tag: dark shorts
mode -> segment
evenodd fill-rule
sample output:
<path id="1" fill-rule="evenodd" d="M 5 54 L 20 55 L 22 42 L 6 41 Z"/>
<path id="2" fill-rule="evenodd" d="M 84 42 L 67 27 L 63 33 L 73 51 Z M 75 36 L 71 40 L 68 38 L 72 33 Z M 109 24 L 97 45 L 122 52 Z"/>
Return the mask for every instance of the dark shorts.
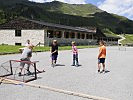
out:
<path id="1" fill-rule="evenodd" d="M 99 58 L 98 61 L 98 63 L 105 63 L 105 58 Z"/>
<path id="2" fill-rule="evenodd" d="M 26 66 L 24 65 L 28 63 L 23 62 L 20 62 L 20 66 L 22 67 Z M 30 61 L 30 59 L 28 58 L 24 58 L 23 60 L 23 58 L 19 60 L 24 61 Z M 28 65 L 30 65 L 29 63 Z"/>
<path id="3" fill-rule="evenodd" d="M 52 55 L 52 60 L 57 60 L 58 55 Z"/>

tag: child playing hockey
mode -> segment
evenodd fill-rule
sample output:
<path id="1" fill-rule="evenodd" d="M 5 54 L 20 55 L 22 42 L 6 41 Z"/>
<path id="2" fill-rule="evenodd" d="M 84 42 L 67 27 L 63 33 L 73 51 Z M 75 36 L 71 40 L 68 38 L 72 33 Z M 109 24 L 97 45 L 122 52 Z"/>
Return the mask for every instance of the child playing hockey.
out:
<path id="1" fill-rule="evenodd" d="M 57 40 L 53 40 L 53 42 L 51 46 L 51 51 L 50 49 L 51 53 L 52 62 L 52 66 L 53 68 L 56 64 L 58 55 L 58 47 Z"/>
<path id="2" fill-rule="evenodd" d="M 78 67 L 79 66 L 78 57 L 78 50 L 76 46 L 76 43 L 74 42 L 72 42 L 72 46 L 73 58 L 73 62 L 72 66 L 77 66 Z M 76 65 L 75 63 L 76 61 Z"/>

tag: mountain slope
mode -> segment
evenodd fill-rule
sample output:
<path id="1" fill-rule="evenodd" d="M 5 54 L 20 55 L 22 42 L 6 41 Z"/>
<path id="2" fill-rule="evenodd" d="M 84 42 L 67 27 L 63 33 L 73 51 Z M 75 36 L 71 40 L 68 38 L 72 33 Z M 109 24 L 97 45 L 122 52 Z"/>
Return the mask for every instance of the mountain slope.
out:
<path id="1" fill-rule="evenodd" d="M 54 2 L 46 3 L 44 4 L 44 8 L 48 10 L 46 11 L 56 12 L 56 11 L 60 12 L 64 14 L 74 15 L 86 17 L 90 14 L 92 14 L 97 12 L 101 12 L 103 11 L 99 9 L 95 6 L 90 4 L 69 4 L 56 1 L 52 1 Z"/>
<path id="2" fill-rule="evenodd" d="M 90 4 L 79 4 L 81 5 L 63 3 L 61 2 L 55 1 L 47 3 L 39 3 L 31 2 L 27 0 L 0 0 L 0 23 L 4 23 L 4 22 L 20 16 L 25 17 L 30 19 L 41 20 L 48 22 L 56 23 L 61 24 L 74 26 L 87 27 L 91 26 L 93 27 L 97 27 L 101 29 L 106 29 L 106 28 L 116 33 L 133 33 L 133 21 L 128 19 L 124 17 L 113 14 L 108 13 L 103 11 L 99 9 L 95 6 Z"/>

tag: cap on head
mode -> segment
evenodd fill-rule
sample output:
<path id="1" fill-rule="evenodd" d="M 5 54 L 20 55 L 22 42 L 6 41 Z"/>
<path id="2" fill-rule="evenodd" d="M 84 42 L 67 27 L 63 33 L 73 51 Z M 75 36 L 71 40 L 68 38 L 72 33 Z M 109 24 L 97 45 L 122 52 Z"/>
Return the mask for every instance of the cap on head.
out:
<path id="1" fill-rule="evenodd" d="M 27 41 L 28 42 L 30 42 L 29 38 Z"/>
<path id="2" fill-rule="evenodd" d="M 57 40 L 53 40 L 53 43 L 57 43 Z"/>
<path id="3" fill-rule="evenodd" d="M 77 42 L 73 41 L 72 40 L 72 44 L 75 44 Z"/>

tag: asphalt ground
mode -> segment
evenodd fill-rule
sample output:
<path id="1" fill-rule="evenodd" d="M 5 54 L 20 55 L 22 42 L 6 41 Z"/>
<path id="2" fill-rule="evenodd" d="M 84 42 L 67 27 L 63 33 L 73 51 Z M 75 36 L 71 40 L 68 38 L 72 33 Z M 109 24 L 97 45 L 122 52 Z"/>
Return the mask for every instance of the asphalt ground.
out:
<path id="1" fill-rule="evenodd" d="M 59 65 L 54 68 L 51 67 L 50 60 L 50 52 L 45 52 L 34 54 L 33 55 L 32 61 L 39 61 L 38 65 L 37 63 L 37 68 L 41 70 L 45 69 L 46 72 L 38 74 L 38 79 L 29 83 L 33 84 L 42 85 L 71 91 L 83 93 L 87 94 L 92 95 L 109 98 L 113 100 L 133 100 L 133 48 L 129 47 L 126 47 L 126 52 L 122 47 L 120 51 L 117 47 L 107 47 L 106 69 L 107 73 L 103 74 L 101 74 L 97 73 L 97 62 L 98 48 L 94 48 L 82 49 L 79 50 L 79 62 L 81 66 L 77 67 L 73 67 L 71 66 L 72 62 L 72 53 L 70 50 L 64 51 L 60 51 L 59 54 L 58 60 L 57 64 Z M 18 85 L 6 84 L 1 84 L 0 87 L 0 100 L 87 100 L 89 99 L 68 95 L 54 92 L 42 89 L 39 89 L 31 87 Z M 0 56 L 0 62 L 1 64 L 9 60 L 14 60 L 14 59 L 18 60 L 20 58 L 20 54 L 15 54 L 13 55 L 8 55 Z"/>

